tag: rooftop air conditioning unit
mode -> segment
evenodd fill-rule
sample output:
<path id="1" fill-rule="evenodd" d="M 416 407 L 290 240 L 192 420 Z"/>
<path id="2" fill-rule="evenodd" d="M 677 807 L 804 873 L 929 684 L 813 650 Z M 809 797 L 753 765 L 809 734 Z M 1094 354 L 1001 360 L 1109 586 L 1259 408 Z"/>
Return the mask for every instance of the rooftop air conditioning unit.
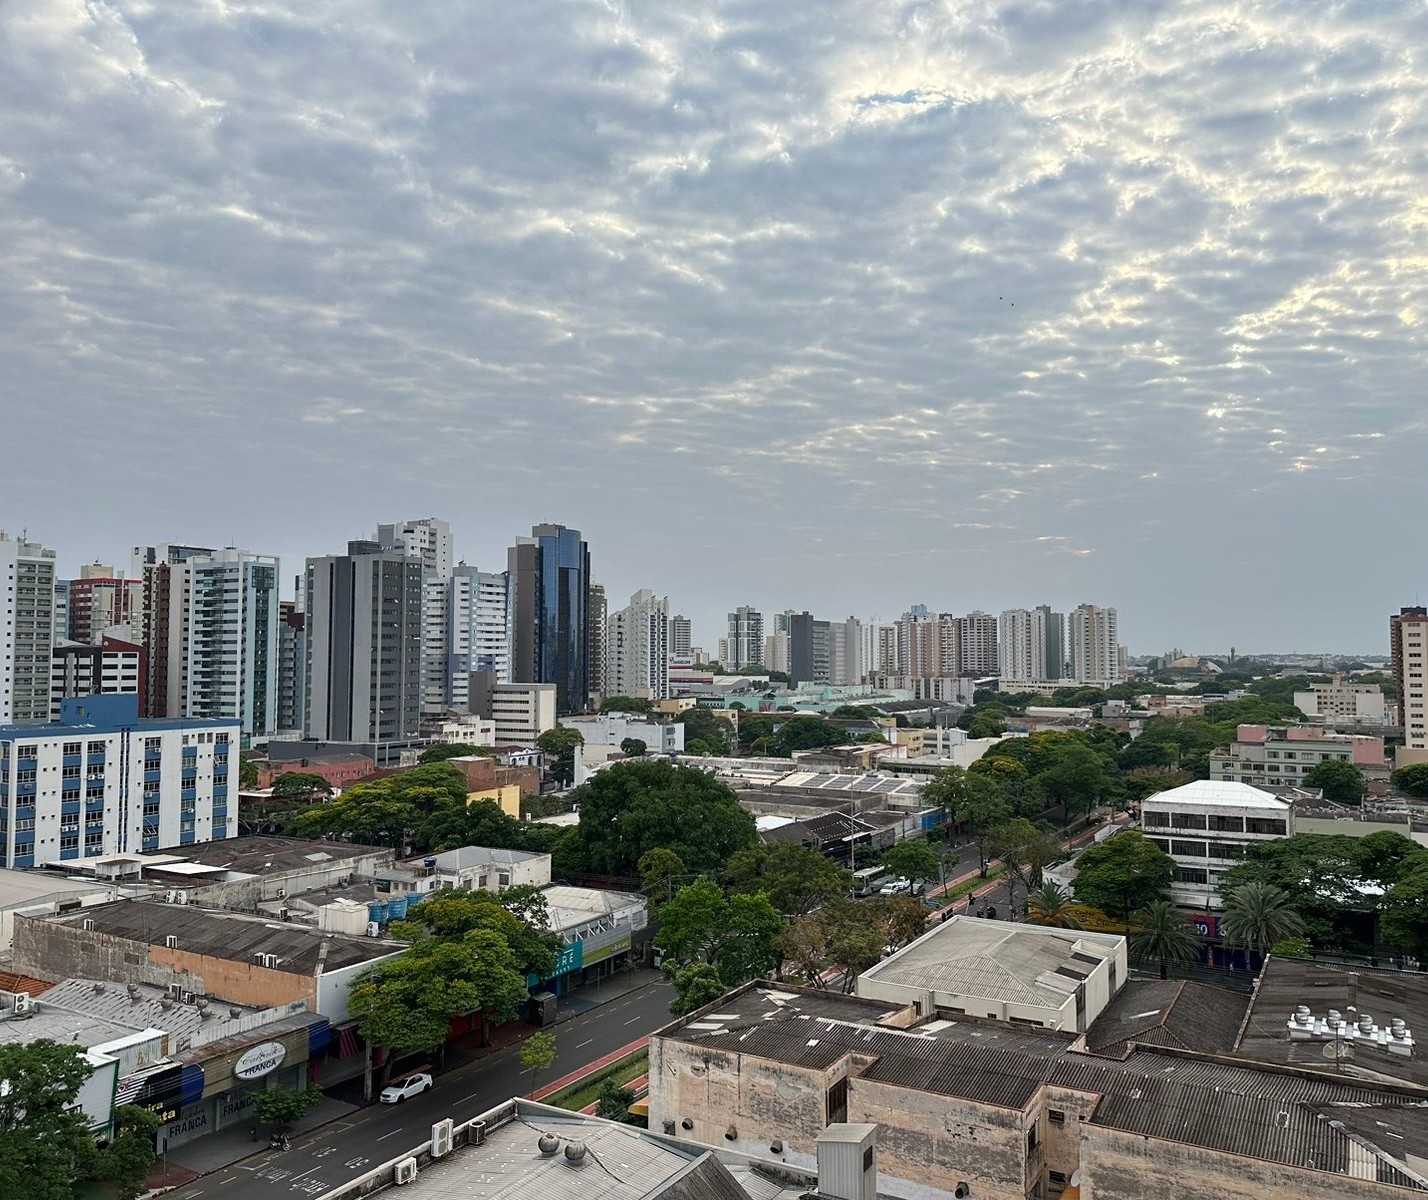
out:
<path id="1" fill-rule="evenodd" d="M 174 903 L 185 906 L 188 902 L 188 894 L 187 890 L 177 890 L 174 894 Z"/>
<path id="2" fill-rule="evenodd" d="M 395 1183 L 400 1186 L 415 1182 L 418 1174 L 418 1164 L 416 1158 L 409 1157 L 397 1162 L 395 1169 Z"/>
<path id="3" fill-rule="evenodd" d="M 431 1155 L 435 1158 L 442 1157 L 450 1153 L 453 1147 L 454 1133 L 454 1125 L 452 1119 L 448 1118 L 433 1124 L 431 1131 Z"/>
<path id="4" fill-rule="evenodd" d="M 14 1012 L 18 1015 L 22 1015 L 27 1014 L 31 1011 L 32 999 L 28 992 L 22 991 L 15 994 L 14 1003 Z"/>
<path id="5" fill-rule="evenodd" d="M 380 927 L 379 923 L 372 921 L 368 921 L 366 927 L 366 934 L 370 937 L 376 937 L 380 936 Z"/>

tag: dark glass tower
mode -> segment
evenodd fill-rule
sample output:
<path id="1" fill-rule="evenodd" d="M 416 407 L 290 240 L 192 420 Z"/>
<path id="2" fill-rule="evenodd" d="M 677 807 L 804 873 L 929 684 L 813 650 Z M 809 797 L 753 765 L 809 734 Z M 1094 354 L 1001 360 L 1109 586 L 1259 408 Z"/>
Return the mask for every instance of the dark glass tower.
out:
<path id="1" fill-rule="evenodd" d="M 584 711 L 589 700 L 589 620 L 590 561 L 588 547 L 579 531 L 554 524 L 534 526 L 530 538 L 520 538 L 507 554 L 511 602 L 511 682 L 555 684 L 557 691 L 557 711 L 562 714 Z"/>

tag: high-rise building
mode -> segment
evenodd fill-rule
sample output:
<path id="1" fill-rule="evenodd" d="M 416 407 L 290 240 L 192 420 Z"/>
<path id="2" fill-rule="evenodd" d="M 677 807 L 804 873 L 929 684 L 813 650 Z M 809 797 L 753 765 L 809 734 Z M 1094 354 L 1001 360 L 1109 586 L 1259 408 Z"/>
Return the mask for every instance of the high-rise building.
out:
<path id="1" fill-rule="evenodd" d="M 845 621 L 830 623 L 829 635 L 830 657 L 830 683 L 836 686 L 850 686 L 863 683 L 866 671 L 862 622 L 850 615 Z"/>
<path id="2" fill-rule="evenodd" d="M 1037 678 L 1046 681 L 1058 681 L 1066 678 L 1067 662 L 1066 618 L 1064 613 L 1054 611 L 1047 605 L 1039 605 L 1034 611 L 1034 619 L 1043 654 Z"/>
<path id="3" fill-rule="evenodd" d="M 448 692 L 449 582 L 452 572 L 452 551 L 450 527 L 447 521 L 433 517 L 377 525 L 375 540 L 384 549 L 396 550 L 420 562 L 423 570 L 422 627 L 422 710 L 425 717 L 436 718 L 445 710 Z"/>
<path id="4" fill-rule="evenodd" d="M 875 620 L 863 625 L 864 649 L 864 675 L 896 674 L 899 670 L 898 657 L 897 628 L 896 624 L 879 622 Z"/>
<path id="5" fill-rule="evenodd" d="M 722 665 L 728 670 L 739 671 L 758 664 L 769 666 L 764 657 L 764 623 L 762 613 L 750 606 L 744 605 L 729 613 L 727 619 L 727 634 L 721 654 Z"/>
<path id="6" fill-rule="evenodd" d="M 141 640 L 146 650 L 147 681 L 142 691 L 146 701 L 140 715 L 147 717 L 178 717 L 183 715 L 186 694 L 188 603 L 188 572 L 182 568 L 191 558 L 212 556 L 216 551 L 211 548 L 175 543 L 133 547 L 130 577 L 142 585 Z"/>
<path id="7" fill-rule="evenodd" d="M 1005 691 L 1007 683 L 1031 681 L 1043 678 L 1045 659 L 1044 647 L 1038 644 L 1038 625 L 1033 613 L 1024 609 L 1003 610 L 999 618 L 998 647 L 1000 680 Z"/>
<path id="8" fill-rule="evenodd" d="M 1428 761 L 1428 680 L 1424 677 L 1428 668 L 1428 607 L 1403 607 L 1399 613 L 1390 618 L 1391 662 L 1397 693 L 1398 721 L 1405 743 L 1395 759 L 1398 766 Z"/>
<path id="9" fill-rule="evenodd" d="M 346 554 L 307 559 L 304 608 L 307 625 L 307 658 L 304 735 L 314 740 L 377 743 L 406 739 L 418 735 L 421 721 L 423 627 L 423 567 L 420 559 L 372 542 L 350 541 Z"/>
<path id="10" fill-rule="evenodd" d="M 0 582 L 4 587 L 4 625 L 0 629 L 0 723 L 38 721 L 48 721 L 50 714 L 51 657 L 54 641 L 55 552 L 24 538 L 15 539 L 0 530 Z"/>
<path id="11" fill-rule="evenodd" d="M 22 868 L 113 854 L 156 851 L 162 846 L 190 845 L 231 836 L 236 819 L 237 721 L 141 720 L 136 695 L 101 695 L 63 701 L 57 723 L 0 725 L 0 866 Z"/>
<path id="12" fill-rule="evenodd" d="M 121 625 L 130 626 L 135 636 L 140 636 L 143 628 L 143 581 L 139 579 L 126 579 L 111 566 L 96 563 L 82 566 L 80 578 L 68 582 L 68 639 L 85 644 L 95 644 L 106 630 Z"/>
<path id="13" fill-rule="evenodd" d="M 303 610 L 302 582 L 300 577 L 298 584 L 298 599 L 279 602 L 277 708 L 275 731 L 290 735 L 301 736 L 305 708 L 304 695 L 306 680 L 306 616 Z"/>
<path id="14" fill-rule="evenodd" d="M 472 671 L 490 672 L 497 684 L 510 682 L 508 615 L 508 577 L 506 572 L 484 572 L 463 562 L 454 567 L 448 586 L 447 612 L 448 616 L 445 703 L 449 708 L 470 712 L 470 678 Z"/>
<path id="15" fill-rule="evenodd" d="M 1077 683 L 1103 687 L 1119 683 L 1122 677 L 1116 609 L 1081 603 L 1069 616 L 1069 633 L 1072 680 Z"/>
<path id="16" fill-rule="evenodd" d="M 56 579 L 54 599 L 54 620 L 53 624 L 55 644 L 69 639 L 69 580 Z M 135 629 L 136 636 L 141 632 Z"/>
<path id="17" fill-rule="evenodd" d="M 668 644 L 670 658 L 682 661 L 691 661 L 693 648 L 692 637 L 692 621 L 687 617 L 676 613 L 669 618 Z"/>
<path id="18" fill-rule="evenodd" d="M 960 622 L 948 614 L 935 615 L 927 613 L 923 606 L 917 606 L 900 619 L 896 627 L 898 673 L 908 677 L 951 678 L 971 673 L 962 669 L 960 653 Z"/>
<path id="19" fill-rule="evenodd" d="M 992 614 L 977 610 L 959 619 L 958 628 L 958 654 L 961 674 L 973 677 L 995 676 L 999 670 L 999 661 L 997 641 L 997 619 Z"/>
<path id="20" fill-rule="evenodd" d="M 589 586 L 587 601 L 587 686 L 592 702 L 603 698 L 607 693 L 605 684 L 606 644 L 608 617 L 608 603 L 605 587 L 601 584 L 592 582 Z"/>
<path id="21" fill-rule="evenodd" d="M 98 644 L 84 644 L 66 639 L 55 644 L 52 655 L 50 720 L 59 720 L 64 700 L 103 694 L 135 695 L 142 702 L 141 689 L 144 683 L 144 648 L 140 645 L 114 636 L 104 635 Z"/>
<path id="22" fill-rule="evenodd" d="M 507 552 L 511 595 L 511 673 L 513 682 L 555 684 L 559 714 L 584 711 L 589 701 L 589 622 L 590 554 L 579 531 L 556 524 L 535 525 L 529 538 L 523 537 Z"/>
<path id="23" fill-rule="evenodd" d="M 199 719 L 238 719 L 244 737 L 269 736 L 277 727 L 279 607 L 279 566 L 277 558 L 229 548 L 208 556 L 191 558 L 180 568 L 188 573 L 188 611 L 185 717 Z"/>
<path id="24" fill-rule="evenodd" d="M 832 653 L 830 621 L 813 619 L 808 611 L 788 616 L 789 673 L 794 683 L 827 684 L 831 682 Z"/>
<path id="25" fill-rule="evenodd" d="M 642 589 L 634 594 L 626 607 L 610 615 L 607 621 L 605 674 L 606 696 L 622 695 L 640 699 L 659 700 L 669 697 L 669 633 L 671 625 L 667 598 L 655 596 L 650 589 Z"/>

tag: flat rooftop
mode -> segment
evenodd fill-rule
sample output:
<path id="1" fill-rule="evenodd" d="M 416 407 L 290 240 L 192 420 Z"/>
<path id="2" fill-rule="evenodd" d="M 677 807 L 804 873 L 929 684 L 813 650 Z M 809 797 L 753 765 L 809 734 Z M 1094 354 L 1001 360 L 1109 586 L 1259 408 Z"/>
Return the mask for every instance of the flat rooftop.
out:
<path id="1" fill-rule="evenodd" d="M 90 895 L 108 890 L 108 885 L 91 879 L 73 880 L 62 874 L 30 870 L 0 869 L 0 909 L 20 906 L 51 896 L 63 897 L 68 896 Z"/>
<path id="2" fill-rule="evenodd" d="M 860 976 L 876 983 L 985 999 L 1003 1003 L 1061 1008 L 1077 987 L 1102 961 L 1115 955 L 1121 936 L 1055 929 L 957 915 L 938 925 Z"/>
<path id="3" fill-rule="evenodd" d="M 179 949 L 229 961 L 252 962 L 256 953 L 274 954 L 277 958 L 274 969 L 311 976 L 326 946 L 325 969 L 329 971 L 373 961 L 407 949 L 406 943 L 383 939 L 320 933 L 305 926 L 227 911 L 147 900 L 123 900 L 48 919 L 53 923 L 79 926 L 82 921 L 91 922 L 93 932 L 161 947 L 169 936 L 176 938 Z"/>
<path id="4" fill-rule="evenodd" d="M 313 840 L 267 835 L 251 835 L 180 847 L 172 847 L 160 853 L 176 856 L 189 863 L 221 868 L 229 872 L 258 875 L 273 871 L 286 871 L 375 854 L 391 853 L 390 848 L 326 840 Z"/>
<path id="5" fill-rule="evenodd" d="M 1394 1078 L 1428 1089 L 1428 974 L 1353 967 L 1347 965 L 1271 957 L 1261 971 L 1243 1034 L 1236 1047 L 1237 1056 L 1261 1062 L 1309 1068 L 1363 1079 Z M 1289 1039 L 1288 1022 L 1298 1005 L 1308 1005 L 1313 1016 L 1322 1020 L 1330 1009 L 1337 1009 L 1345 1020 L 1352 1022 L 1365 1012 L 1379 1025 L 1388 1026 L 1395 1017 L 1403 1018 L 1417 1041 L 1412 1057 L 1402 1057 L 1360 1042 L 1335 1044 L 1325 1041 Z"/>
<path id="6" fill-rule="evenodd" d="M 1107 1059 L 1072 1050 L 1073 1035 L 966 1019 L 932 1021 L 906 1031 L 877 1026 L 867 1001 L 783 987 L 760 981 L 722 999 L 713 1013 L 696 1013 L 655 1037 L 822 1071 L 854 1054 L 872 1060 L 866 1068 L 850 1070 L 852 1077 L 1017 1111 L 1024 1109 L 1043 1085 L 1072 1089 L 1096 1098 L 1090 1121 L 1094 1125 L 1290 1165 L 1312 1160 L 1323 1171 L 1348 1174 L 1350 1159 L 1362 1151 L 1336 1123 L 1348 1112 L 1361 1121 L 1402 1119 L 1405 1096 L 1358 1081 L 1294 1074 L 1271 1067 L 1237 1065 L 1154 1048 L 1133 1050 L 1123 1059 Z M 1427 1191 L 1414 1177 L 1399 1170 L 1392 1159 L 1418 1149 L 1383 1139 L 1384 1158 L 1376 1166 L 1378 1182 Z"/>

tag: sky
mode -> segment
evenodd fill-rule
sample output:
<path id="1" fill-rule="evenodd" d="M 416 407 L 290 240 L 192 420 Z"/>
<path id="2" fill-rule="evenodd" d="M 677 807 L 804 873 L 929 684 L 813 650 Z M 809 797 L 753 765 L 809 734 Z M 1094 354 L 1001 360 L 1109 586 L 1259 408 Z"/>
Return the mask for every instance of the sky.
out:
<path id="1" fill-rule="evenodd" d="M 1375 0 L 1191 3 L 1036 0 L 465 3 L 454 0 L 5 0 L 0 5 L 0 408 L 6 428 L 0 523 L 57 549 L 63 574 L 92 559 L 123 564 L 136 543 L 183 540 L 282 555 L 287 573 L 388 521 L 434 514 L 452 521 L 458 555 L 487 569 L 536 521 L 582 528 L 614 608 L 639 587 L 666 594 L 710 650 L 735 605 L 892 619 L 916 602 L 949 612 L 1083 602 L 1116 605 L 1130 650 L 1386 652 L 1388 612 L 1425 599 L 1428 417 L 1428 5 Z"/>

